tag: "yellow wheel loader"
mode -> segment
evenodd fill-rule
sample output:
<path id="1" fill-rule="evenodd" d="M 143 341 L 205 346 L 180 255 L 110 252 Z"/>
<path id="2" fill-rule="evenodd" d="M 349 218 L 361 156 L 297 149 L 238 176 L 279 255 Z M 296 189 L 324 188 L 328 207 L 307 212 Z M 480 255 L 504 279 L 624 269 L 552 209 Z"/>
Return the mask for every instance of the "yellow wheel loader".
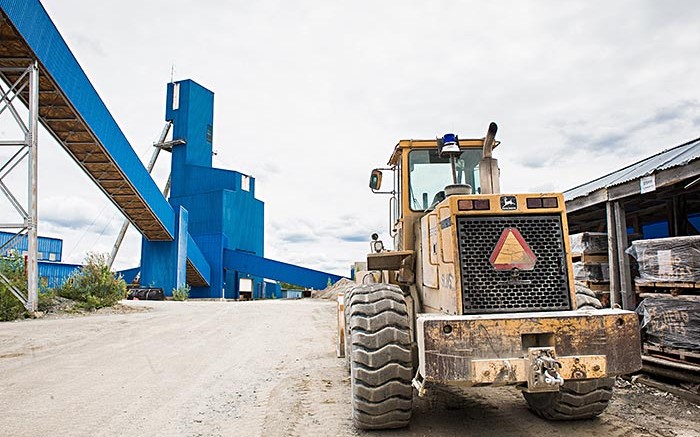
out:
<path id="1" fill-rule="evenodd" d="M 498 161 L 492 157 L 497 127 L 492 122 L 484 139 L 462 139 L 451 133 L 434 140 L 402 140 L 396 145 L 387 167 L 373 170 L 369 181 L 372 191 L 391 195 L 391 231 L 395 250 L 386 250 L 376 234 L 372 235 L 371 252 L 367 257 L 367 270 L 356 272 L 357 285 L 339 297 L 339 355 L 345 355 L 351 378 L 353 424 L 360 429 L 400 428 L 410 424 L 414 388 L 420 396 L 438 384 L 463 387 L 517 385 L 534 413 L 551 420 L 587 419 L 601 414 L 611 399 L 615 376 L 635 372 L 641 368 L 638 319 L 634 312 L 602 308 L 593 294 L 575 286 L 563 195 L 556 193 L 500 194 Z M 383 188 L 383 175 L 392 174 L 391 188 Z"/>

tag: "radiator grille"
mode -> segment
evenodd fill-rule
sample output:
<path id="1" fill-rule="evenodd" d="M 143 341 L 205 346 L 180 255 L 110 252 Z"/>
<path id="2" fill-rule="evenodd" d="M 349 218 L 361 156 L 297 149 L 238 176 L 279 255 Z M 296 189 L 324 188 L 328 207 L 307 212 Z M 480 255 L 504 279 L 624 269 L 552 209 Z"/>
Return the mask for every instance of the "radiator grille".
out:
<path id="1" fill-rule="evenodd" d="M 469 217 L 457 217 L 463 297 L 463 314 L 567 310 L 571 308 L 568 285 L 568 279 L 561 221 L 560 215 L 541 215 L 532 216 Z M 538 259 L 533 271 L 521 271 L 515 278 L 511 271 L 498 271 L 488 262 L 504 229 L 510 227 L 517 228 Z"/>

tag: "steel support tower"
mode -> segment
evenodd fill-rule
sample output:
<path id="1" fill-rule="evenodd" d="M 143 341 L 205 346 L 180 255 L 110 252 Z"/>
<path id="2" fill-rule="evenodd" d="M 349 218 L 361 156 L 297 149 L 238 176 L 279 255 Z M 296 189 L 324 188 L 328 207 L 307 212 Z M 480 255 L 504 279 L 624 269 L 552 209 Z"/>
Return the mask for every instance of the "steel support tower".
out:
<path id="1" fill-rule="evenodd" d="M 36 59 L 15 59 L 17 66 L 10 67 L 6 66 L 0 67 L 0 74 L 10 86 L 6 87 L 0 84 L 0 116 L 6 118 L 9 113 L 23 135 L 20 139 L 0 139 L 0 146 L 11 149 L 9 156 L 0 168 L 0 191 L 13 207 L 18 216 L 18 221 L 0 223 L 0 229 L 16 230 L 16 236 L 0 248 L 0 254 L 4 254 L 6 249 L 17 237 L 26 234 L 28 238 L 28 250 L 26 255 L 27 295 L 0 272 L 0 279 L 23 304 L 28 311 L 36 311 L 38 298 L 38 254 L 37 231 L 38 222 L 37 209 L 38 163 L 39 87 L 39 69 Z M 3 180 L 26 160 L 28 173 L 26 206 L 18 198 L 23 197 L 11 190 Z M 8 79 L 8 74 L 13 77 L 19 73 L 19 77 L 13 81 Z M 26 100 L 28 110 L 24 108 L 21 98 Z"/>

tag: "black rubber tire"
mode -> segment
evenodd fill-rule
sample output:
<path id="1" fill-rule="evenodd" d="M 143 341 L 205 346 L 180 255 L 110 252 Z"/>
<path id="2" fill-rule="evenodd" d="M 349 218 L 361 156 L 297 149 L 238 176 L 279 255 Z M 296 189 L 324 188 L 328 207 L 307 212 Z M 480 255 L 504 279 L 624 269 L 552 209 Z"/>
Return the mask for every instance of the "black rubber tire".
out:
<path id="1" fill-rule="evenodd" d="M 594 291 L 585 286 L 585 284 L 579 281 L 575 281 L 575 288 L 577 309 L 589 310 L 602 309 L 602 305 L 600 301 L 597 297 Z"/>
<path id="2" fill-rule="evenodd" d="M 408 425 L 411 417 L 413 388 L 411 383 L 413 375 L 412 343 L 408 313 L 403 293 L 399 287 L 387 284 L 371 284 L 358 286 L 351 290 L 346 301 L 352 397 L 352 417 L 355 427 L 361 429 L 379 429 L 400 428 Z"/>
<path id="3" fill-rule="evenodd" d="M 522 392 L 531 410 L 536 414 L 546 419 L 559 421 L 589 419 L 600 415 L 606 408 L 613 394 L 614 378 L 602 378 L 576 381 L 566 381 L 558 392 L 535 393 Z"/>

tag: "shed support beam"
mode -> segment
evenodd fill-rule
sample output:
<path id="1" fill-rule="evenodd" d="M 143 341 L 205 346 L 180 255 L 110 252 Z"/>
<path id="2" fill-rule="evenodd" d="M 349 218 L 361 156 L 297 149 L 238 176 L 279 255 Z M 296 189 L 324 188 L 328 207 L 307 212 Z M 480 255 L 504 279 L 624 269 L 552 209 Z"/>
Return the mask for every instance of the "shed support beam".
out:
<path id="1" fill-rule="evenodd" d="M 606 204 L 607 237 L 608 241 L 608 254 L 610 285 L 610 306 L 613 308 L 620 305 L 620 285 L 618 273 L 618 267 L 617 246 L 615 220 L 613 203 L 609 201 Z"/>
<path id="2" fill-rule="evenodd" d="M 626 218 L 624 205 L 619 201 L 613 202 L 615 224 L 617 263 L 621 296 L 621 304 L 624 310 L 635 310 L 635 292 L 632 284 L 629 257 L 625 251 L 628 245 Z"/>

